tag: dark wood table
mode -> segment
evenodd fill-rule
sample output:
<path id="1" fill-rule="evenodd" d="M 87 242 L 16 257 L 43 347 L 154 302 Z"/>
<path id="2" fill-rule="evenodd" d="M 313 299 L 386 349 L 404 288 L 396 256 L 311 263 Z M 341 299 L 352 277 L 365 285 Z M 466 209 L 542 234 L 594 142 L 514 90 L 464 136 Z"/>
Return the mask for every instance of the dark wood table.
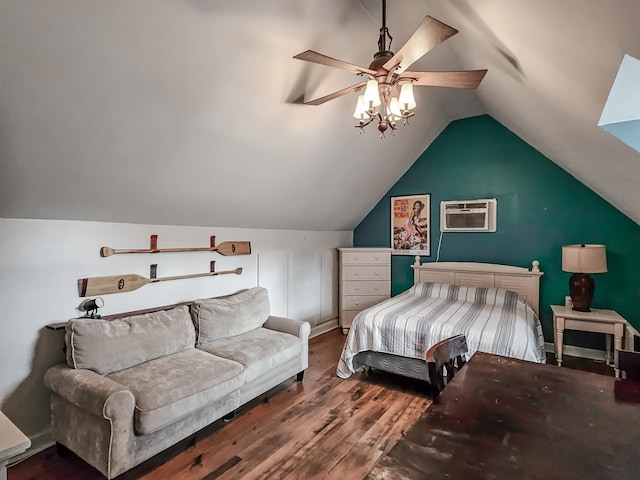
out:
<path id="1" fill-rule="evenodd" d="M 549 365 L 542 365 L 484 353 L 476 353 L 444 390 L 437 403 L 432 404 L 406 434 L 366 477 L 371 480 L 432 479 L 468 480 L 485 479 L 512 480 L 539 479 L 640 480 L 640 383 Z"/>

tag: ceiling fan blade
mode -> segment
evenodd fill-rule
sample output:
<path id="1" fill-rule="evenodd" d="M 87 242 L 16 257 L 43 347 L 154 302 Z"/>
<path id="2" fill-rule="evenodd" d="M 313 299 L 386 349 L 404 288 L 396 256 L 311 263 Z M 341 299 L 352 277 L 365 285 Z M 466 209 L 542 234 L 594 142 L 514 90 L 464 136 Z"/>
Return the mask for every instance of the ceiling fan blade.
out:
<path id="1" fill-rule="evenodd" d="M 396 65 L 399 65 L 395 72 L 399 74 L 403 72 L 412 64 L 432 49 L 452 36 L 458 33 L 458 30 L 451 27 L 427 15 L 411 37 L 392 58 L 387 61 L 382 67 L 391 72 Z"/>
<path id="2" fill-rule="evenodd" d="M 339 97 L 347 94 L 353 92 L 357 91 L 366 86 L 366 82 L 359 83 L 333 93 L 304 103 L 306 105 L 320 105 L 326 102 Z"/>
<path id="3" fill-rule="evenodd" d="M 436 86 L 465 89 L 475 89 L 477 88 L 487 72 L 485 68 L 484 70 L 455 71 L 449 72 L 415 72 L 407 71 L 402 74 L 400 78 L 412 79 L 413 85 L 428 86 Z"/>
<path id="4" fill-rule="evenodd" d="M 365 74 L 376 75 L 375 71 L 335 59 L 313 51 L 308 50 L 293 57 L 293 58 L 341 69 L 351 71 L 360 74 L 367 73 Z"/>

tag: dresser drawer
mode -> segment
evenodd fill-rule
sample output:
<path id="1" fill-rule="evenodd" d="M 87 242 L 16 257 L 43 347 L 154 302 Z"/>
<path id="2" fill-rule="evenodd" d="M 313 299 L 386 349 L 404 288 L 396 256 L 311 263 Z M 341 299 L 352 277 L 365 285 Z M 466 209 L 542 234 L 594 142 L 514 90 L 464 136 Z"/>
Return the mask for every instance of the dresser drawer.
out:
<path id="1" fill-rule="evenodd" d="M 390 298 L 386 295 L 353 295 L 351 296 L 346 296 L 341 299 L 343 300 L 342 305 L 343 309 L 348 310 L 358 311 L 362 310 L 379 303 L 384 300 Z"/>
<path id="2" fill-rule="evenodd" d="M 390 281 L 352 281 L 343 284 L 343 293 L 347 295 L 374 295 L 390 296 Z"/>
<path id="3" fill-rule="evenodd" d="M 349 266 L 343 267 L 343 280 L 349 281 L 356 280 L 390 280 L 390 267 L 382 265 L 380 266 L 375 266 Z"/>
<path id="4" fill-rule="evenodd" d="M 349 265 L 368 264 L 391 264 L 391 257 L 389 252 L 344 252 L 342 256 L 342 264 L 344 265 L 351 264 Z"/>

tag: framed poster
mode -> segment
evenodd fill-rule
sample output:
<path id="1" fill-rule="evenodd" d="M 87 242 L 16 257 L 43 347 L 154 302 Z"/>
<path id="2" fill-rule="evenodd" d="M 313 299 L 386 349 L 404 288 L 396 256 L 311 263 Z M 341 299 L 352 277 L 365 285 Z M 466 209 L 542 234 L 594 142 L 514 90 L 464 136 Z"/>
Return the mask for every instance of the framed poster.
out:
<path id="1" fill-rule="evenodd" d="M 422 194 L 418 195 L 391 197 L 391 242 L 393 255 L 417 255 L 430 256 L 430 194 Z"/>

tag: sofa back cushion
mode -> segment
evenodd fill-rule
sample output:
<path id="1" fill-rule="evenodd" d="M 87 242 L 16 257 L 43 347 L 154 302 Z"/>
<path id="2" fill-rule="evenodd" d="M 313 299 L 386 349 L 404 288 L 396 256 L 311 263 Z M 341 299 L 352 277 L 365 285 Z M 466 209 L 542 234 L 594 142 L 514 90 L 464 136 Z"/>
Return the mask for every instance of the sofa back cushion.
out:
<path id="1" fill-rule="evenodd" d="M 268 292 L 265 288 L 255 287 L 238 293 L 224 297 L 196 300 L 191 307 L 191 312 L 197 335 L 197 345 L 202 345 L 217 340 L 242 334 L 260 327 L 269 319 L 270 307 Z"/>
<path id="2" fill-rule="evenodd" d="M 108 321 L 99 319 L 72 319 L 67 322 L 65 337 L 67 363 L 71 368 L 92 370 L 103 375 L 121 370 L 158 358 L 195 347 L 195 331 L 187 306 L 182 306 L 169 310 L 165 310 Z"/>

